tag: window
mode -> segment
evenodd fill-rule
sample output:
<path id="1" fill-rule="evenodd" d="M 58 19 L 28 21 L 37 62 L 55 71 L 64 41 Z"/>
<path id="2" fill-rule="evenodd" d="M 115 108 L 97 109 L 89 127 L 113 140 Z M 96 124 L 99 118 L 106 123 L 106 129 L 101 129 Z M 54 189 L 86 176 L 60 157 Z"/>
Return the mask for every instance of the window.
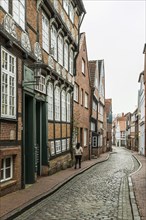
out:
<path id="1" fill-rule="evenodd" d="M 61 152 L 61 141 L 60 140 L 56 140 L 55 142 L 56 148 L 56 152 L 57 154 Z"/>
<path id="2" fill-rule="evenodd" d="M 0 182 L 6 181 L 12 179 L 13 175 L 13 160 L 12 156 L 8 156 L 10 157 L 7 157 L 1 160 L 1 178 Z"/>
<path id="3" fill-rule="evenodd" d="M 68 71 L 68 57 L 69 47 L 67 43 L 65 43 L 64 48 L 64 66 L 67 71 Z"/>
<path id="4" fill-rule="evenodd" d="M 87 146 L 87 129 L 84 129 L 84 146 Z"/>
<path id="5" fill-rule="evenodd" d="M 74 8 L 72 4 L 70 2 L 70 6 L 69 10 L 70 8 L 69 15 L 70 18 L 73 24 L 74 21 Z"/>
<path id="6" fill-rule="evenodd" d="M 57 86 L 55 89 L 55 120 L 60 121 L 60 88 Z"/>
<path id="7" fill-rule="evenodd" d="M 6 50 L 2 49 L 1 56 L 1 68 L 2 72 L 1 77 L 1 115 L 3 117 L 12 118 L 16 118 L 16 57 L 13 56 L 9 53 Z"/>
<path id="8" fill-rule="evenodd" d="M 63 0 L 63 6 L 65 10 L 67 13 L 68 15 L 69 5 L 69 1 L 67 0 Z"/>
<path id="9" fill-rule="evenodd" d="M 62 139 L 62 151 L 66 151 L 66 139 Z"/>
<path id="10" fill-rule="evenodd" d="M 74 99 L 77 103 L 78 102 L 79 90 L 79 86 L 76 84 L 74 84 Z"/>
<path id="11" fill-rule="evenodd" d="M 42 18 L 42 46 L 45 51 L 46 49 L 46 52 L 49 52 L 49 22 L 45 15 L 43 13 Z"/>
<path id="12" fill-rule="evenodd" d="M 62 92 L 62 121 L 66 121 L 66 94 L 64 90 Z"/>
<path id="13" fill-rule="evenodd" d="M 57 32 L 55 27 L 53 25 L 51 28 L 51 53 L 55 60 L 57 60 Z"/>
<path id="14" fill-rule="evenodd" d="M 7 13 L 9 9 L 9 1 L 7 0 L 1 0 L 0 3 L 0 4 Z"/>
<path id="15" fill-rule="evenodd" d="M 70 122 L 71 112 L 70 107 L 71 109 L 70 102 L 70 97 L 71 99 L 70 94 L 69 92 L 67 95 L 67 122 Z"/>
<path id="16" fill-rule="evenodd" d="M 82 73 L 85 74 L 85 62 L 83 58 L 82 61 Z"/>
<path id="17" fill-rule="evenodd" d="M 67 150 L 71 149 L 70 148 L 70 138 L 67 138 Z"/>
<path id="18" fill-rule="evenodd" d="M 93 136 L 92 141 L 92 145 L 93 147 L 97 147 L 97 136 Z"/>
<path id="19" fill-rule="evenodd" d="M 58 41 L 58 59 L 59 65 L 60 63 L 63 67 L 63 37 L 60 35 L 59 34 Z"/>
<path id="20" fill-rule="evenodd" d="M 83 105 L 83 89 L 81 89 L 81 96 L 80 94 L 81 101 L 81 105 Z"/>
<path id="21" fill-rule="evenodd" d="M 97 103 L 96 105 L 95 101 L 93 101 L 93 110 L 96 111 L 97 111 Z"/>
<path id="22" fill-rule="evenodd" d="M 40 84 L 35 86 L 35 90 L 36 90 L 45 94 L 46 94 L 46 88 L 45 77 L 41 75 L 40 78 L 39 83 Z"/>
<path id="23" fill-rule="evenodd" d="M 13 17 L 17 24 L 18 24 L 23 28 L 21 29 L 25 29 L 25 0 L 13 0 Z"/>
<path id="24" fill-rule="evenodd" d="M 53 84 L 51 83 L 49 83 L 48 88 L 48 119 L 53 120 Z"/>
<path id="25" fill-rule="evenodd" d="M 71 75 L 73 75 L 74 67 L 74 54 L 72 49 L 71 48 L 70 55 L 70 64 L 69 71 Z"/>
<path id="26" fill-rule="evenodd" d="M 91 131 L 95 131 L 95 123 L 93 122 L 91 122 Z"/>
<path id="27" fill-rule="evenodd" d="M 54 145 L 54 141 L 51 141 L 51 155 L 54 155 L 55 153 Z"/>
<path id="28" fill-rule="evenodd" d="M 88 108 L 88 95 L 85 91 L 85 108 Z"/>

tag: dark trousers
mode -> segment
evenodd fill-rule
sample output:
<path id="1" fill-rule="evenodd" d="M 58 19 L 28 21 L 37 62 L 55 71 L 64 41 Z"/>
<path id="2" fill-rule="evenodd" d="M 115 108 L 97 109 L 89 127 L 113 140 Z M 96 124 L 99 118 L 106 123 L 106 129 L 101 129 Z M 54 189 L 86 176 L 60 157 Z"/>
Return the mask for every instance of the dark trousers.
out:
<path id="1" fill-rule="evenodd" d="M 79 164 L 79 168 L 81 168 L 81 161 L 82 155 L 75 155 L 75 170 L 77 168 L 77 164 Z"/>

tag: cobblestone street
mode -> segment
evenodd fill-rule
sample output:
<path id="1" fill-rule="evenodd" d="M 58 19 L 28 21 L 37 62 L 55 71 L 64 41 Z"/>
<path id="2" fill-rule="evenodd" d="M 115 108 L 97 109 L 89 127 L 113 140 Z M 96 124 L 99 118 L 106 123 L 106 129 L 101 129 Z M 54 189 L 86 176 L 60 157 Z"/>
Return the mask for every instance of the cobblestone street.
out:
<path id="1" fill-rule="evenodd" d="M 115 148 L 109 159 L 105 162 L 94 166 L 88 170 L 76 177 L 66 184 L 53 194 L 15 219 L 19 220 L 26 219 L 30 220 L 33 219 L 38 220 L 42 219 L 51 220 L 55 219 L 58 220 L 84 220 L 95 219 L 114 220 L 119 219 L 132 220 L 132 212 L 129 198 L 128 179 L 128 174 L 138 169 L 138 163 L 135 158 L 132 157 L 130 152 L 122 148 Z"/>

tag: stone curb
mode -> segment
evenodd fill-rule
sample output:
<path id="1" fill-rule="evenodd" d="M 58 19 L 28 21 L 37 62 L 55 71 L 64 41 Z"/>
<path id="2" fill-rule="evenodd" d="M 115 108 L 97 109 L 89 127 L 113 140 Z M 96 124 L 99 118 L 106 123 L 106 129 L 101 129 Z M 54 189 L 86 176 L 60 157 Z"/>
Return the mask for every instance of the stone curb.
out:
<path id="1" fill-rule="evenodd" d="M 129 194 L 132 211 L 133 217 L 134 220 L 141 220 L 141 219 L 138 208 L 135 196 L 133 187 L 132 178 L 131 176 L 137 173 L 142 167 L 142 166 L 141 162 L 137 159 L 135 155 L 132 155 L 137 161 L 140 165 L 138 169 L 139 170 L 137 170 L 129 175 L 128 179 L 129 191 L 130 193 Z"/>
<path id="2" fill-rule="evenodd" d="M 100 161 L 95 162 L 94 164 L 90 165 L 85 168 L 81 170 L 77 173 L 70 176 L 64 180 L 60 183 L 54 186 L 53 188 L 46 192 L 32 199 L 28 202 L 24 204 L 12 211 L 8 213 L 3 216 L 1 216 L 1 220 L 12 220 L 14 219 L 30 208 L 32 207 L 46 198 L 54 193 L 58 190 L 64 185 L 75 177 L 81 174 L 92 167 L 99 163 L 101 163 L 107 161 L 109 158 L 111 153 L 109 153 L 106 158 Z"/>

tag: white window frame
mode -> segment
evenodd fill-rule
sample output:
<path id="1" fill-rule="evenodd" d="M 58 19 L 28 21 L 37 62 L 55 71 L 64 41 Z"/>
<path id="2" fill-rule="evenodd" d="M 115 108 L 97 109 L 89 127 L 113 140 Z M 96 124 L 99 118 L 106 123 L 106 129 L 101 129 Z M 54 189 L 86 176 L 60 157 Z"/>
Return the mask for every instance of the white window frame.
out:
<path id="1" fill-rule="evenodd" d="M 70 138 L 67 138 L 67 150 L 71 149 L 70 148 Z"/>
<path id="2" fill-rule="evenodd" d="M 60 140 L 56 140 L 55 142 L 56 154 L 57 154 L 61 153 L 61 141 Z"/>
<path id="3" fill-rule="evenodd" d="M 67 95 L 67 122 L 70 122 L 71 112 L 71 108 L 70 110 L 71 106 L 71 96 L 69 92 Z"/>
<path id="4" fill-rule="evenodd" d="M 63 7 L 67 14 L 69 13 L 69 0 L 63 0 Z"/>
<path id="5" fill-rule="evenodd" d="M 62 90 L 61 96 L 62 110 L 62 121 L 66 121 L 66 94 L 65 90 Z"/>
<path id="6" fill-rule="evenodd" d="M 52 156 L 55 155 L 55 150 L 54 141 L 51 141 L 50 144 L 51 150 L 51 154 Z"/>
<path id="7" fill-rule="evenodd" d="M 85 108 L 88 108 L 88 95 L 85 91 Z"/>
<path id="8" fill-rule="evenodd" d="M 35 90 L 36 90 L 44 94 L 46 94 L 46 81 L 44 76 L 42 74 L 40 77 L 39 84 L 37 85 L 35 85 Z"/>
<path id="9" fill-rule="evenodd" d="M 82 57 L 82 72 L 85 76 L 85 61 Z"/>
<path id="10" fill-rule="evenodd" d="M 7 0 L 0 0 L 0 4 L 3 9 L 8 13 L 9 9 L 9 1 Z"/>
<path id="11" fill-rule="evenodd" d="M 58 60 L 59 64 L 63 66 L 63 39 L 62 35 L 59 35 L 58 38 Z"/>
<path id="12" fill-rule="evenodd" d="M 70 19 L 72 22 L 73 24 L 74 22 L 74 8 L 72 4 L 70 3 L 69 11 L 69 15 Z"/>
<path id="13" fill-rule="evenodd" d="M 74 101 L 78 102 L 79 100 L 79 87 L 75 82 L 74 87 Z"/>
<path id="14" fill-rule="evenodd" d="M 84 146 L 87 146 L 87 139 L 88 129 L 84 128 Z"/>
<path id="15" fill-rule="evenodd" d="M 67 42 L 65 42 L 64 47 L 64 66 L 67 71 L 68 71 L 68 67 L 69 61 L 68 63 L 69 59 L 68 61 L 69 55 L 68 56 L 69 52 L 69 46 Z"/>
<path id="16" fill-rule="evenodd" d="M 54 25 L 52 25 L 51 30 L 51 53 L 55 60 L 57 60 L 57 31 Z"/>
<path id="17" fill-rule="evenodd" d="M 16 57 L 3 48 L 1 50 L 1 98 L 1 117 L 10 118 L 16 119 Z"/>
<path id="18" fill-rule="evenodd" d="M 3 172 L 3 178 L 2 180 L 2 176 L 0 182 L 8 181 L 9 180 L 13 178 L 13 157 L 12 156 L 8 156 L 4 158 L 2 158 L 3 164 L 2 162 L 1 173 Z M 6 172 L 9 168 L 10 172 L 10 176 L 8 177 L 6 177 Z M 6 166 L 6 160 L 9 159 L 10 159 L 10 166 Z"/>
<path id="19" fill-rule="evenodd" d="M 54 96 L 53 98 L 53 84 L 51 83 L 50 82 L 47 89 L 48 99 L 48 118 L 49 120 L 53 120 L 53 108 L 54 110 L 53 105 L 54 101 L 53 100 Z"/>
<path id="20" fill-rule="evenodd" d="M 49 21 L 44 13 L 42 13 L 42 46 L 45 51 L 49 53 Z"/>
<path id="21" fill-rule="evenodd" d="M 74 53 L 72 49 L 70 50 L 70 54 L 69 61 L 70 59 L 69 70 L 70 74 L 73 75 L 74 67 Z"/>
<path id="22" fill-rule="evenodd" d="M 13 17 L 17 24 L 24 30 L 25 28 L 25 0 L 19 0 L 15 1 L 16 0 L 12 1 L 13 5 Z"/>
<path id="23" fill-rule="evenodd" d="M 55 92 L 55 119 L 56 121 L 60 121 L 60 88 L 57 86 L 56 85 Z"/>
<path id="24" fill-rule="evenodd" d="M 66 151 L 66 139 L 62 139 L 62 152 Z"/>

